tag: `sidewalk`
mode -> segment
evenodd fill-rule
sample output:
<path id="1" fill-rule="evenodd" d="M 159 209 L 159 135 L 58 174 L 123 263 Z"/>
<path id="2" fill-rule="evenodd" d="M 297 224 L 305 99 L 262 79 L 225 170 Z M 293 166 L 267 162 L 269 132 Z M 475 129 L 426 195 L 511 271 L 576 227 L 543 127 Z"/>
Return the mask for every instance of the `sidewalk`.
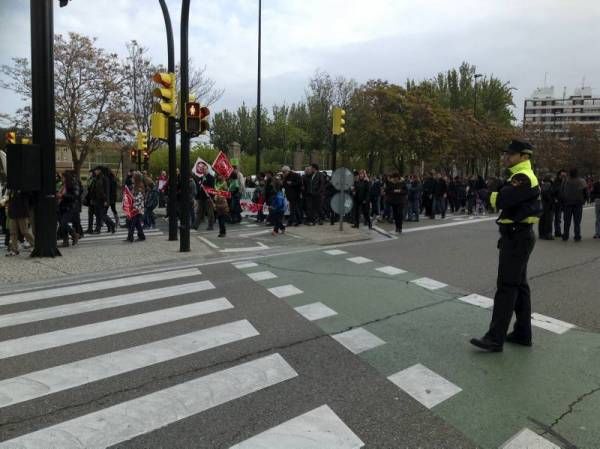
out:
<path id="1" fill-rule="evenodd" d="M 183 263 L 200 263 L 243 254 L 223 250 L 231 247 L 260 245 L 259 241 L 266 242 L 270 251 L 279 251 L 283 249 L 345 243 L 372 239 L 380 236 L 364 227 L 358 230 L 345 223 L 343 232 L 339 232 L 339 223 L 332 226 L 327 223 L 321 226 L 301 226 L 288 228 L 287 240 L 281 236 L 273 237 L 267 232 L 259 232 L 260 236 L 245 238 L 238 237 L 244 232 L 254 233 L 249 229 L 236 225 L 228 227 L 228 237 L 224 239 L 216 239 L 217 231 L 209 233 L 190 230 L 191 251 L 187 253 L 179 253 L 180 241 L 168 241 L 167 225 L 163 221 L 161 225 L 164 235 L 154 236 L 143 242 L 127 243 L 118 239 L 90 244 L 83 243 L 65 248 L 59 248 L 62 257 L 52 258 L 31 258 L 28 251 L 22 251 L 19 256 L 9 258 L 4 256 L 4 251 L 0 259 L 0 290 L 4 287 L 16 288 L 15 284 L 55 279 L 61 277 L 81 277 L 87 274 L 101 274 L 129 272 L 146 267 Z M 212 240 L 220 246 L 210 244 Z"/>

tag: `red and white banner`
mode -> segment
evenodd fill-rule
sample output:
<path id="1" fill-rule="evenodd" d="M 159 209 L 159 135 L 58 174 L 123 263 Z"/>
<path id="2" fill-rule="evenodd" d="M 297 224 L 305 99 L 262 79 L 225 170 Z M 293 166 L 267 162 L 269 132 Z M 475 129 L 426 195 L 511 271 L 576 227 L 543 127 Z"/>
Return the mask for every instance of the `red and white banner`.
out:
<path id="1" fill-rule="evenodd" d="M 192 172 L 195 176 L 200 177 L 207 173 L 213 176 L 215 175 L 215 173 L 212 166 L 201 158 L 198 158 L 193 167 Z"/>
<path id="2" fill-rule="evenodd" d="M 132 193 L 128 187 L 124 185 L 123 189 L 122 208 L 125 213 L 126 217 L 130 219 L 139 213 L 134 207 L 134 199 Z"/>
<path id="3" fill-rule="evenodd" d="M 203 189 L 207 195 L 213 195 L 222 196 L 226 198 L 230 198 L 231 197 L 231 193 L 229 191 L 217 190 L 213 188 L 202 186 Z"/>
<path id="4" fill-rule="evenodd" d="M 220 151 L 213 163 L 213 167 L 215 171 L 225 177 L 225 179 L 228 179 L 233 171 L 234 170 L 227 156 L 221 151 Z"/>

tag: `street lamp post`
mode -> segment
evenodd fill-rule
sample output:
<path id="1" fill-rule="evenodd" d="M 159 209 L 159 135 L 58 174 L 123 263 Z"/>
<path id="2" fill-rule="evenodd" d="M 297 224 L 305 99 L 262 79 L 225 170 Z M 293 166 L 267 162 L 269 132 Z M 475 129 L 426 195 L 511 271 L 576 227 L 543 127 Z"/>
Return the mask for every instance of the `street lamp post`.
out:
<path id="1" fill-rule="evenodd" d="M 181 223 L 180 236 L 180 252 L 190 252 L 190 203 L 189 199 L 190 189 L 189 181 L 191 168 L 190 167 L 190 135 L 181 122 L 181 159 L 180 163 L 181 205 L 181 215 L 180 219 Z M 184 100 L 189 98 L 188 55 L 188 39 L 189 17 L 190 0 L 183 0 L 182 6 L 180 31 L 181 35 L 180 50 L 181 80 L 180 93 L 180 119 L 184 121 L 186 104 Z"/>
<path id="2" fill-rule="evenodd" d="M 256 124 L 256 176 L 260 172 L 261 126 L 261 24 L 262 20 L 261 13 L 262 9 L 261 0 L 259 0 L 258 7 L 258 63 L 257 86 L 257 101 Z"/>
<path id="3" fill-rule="evenodd" d="M 477 74 L 477 72 L 474 76 L 474 117 L 477 118 L 477 79 L 483 76 L 482 74 Z"/>

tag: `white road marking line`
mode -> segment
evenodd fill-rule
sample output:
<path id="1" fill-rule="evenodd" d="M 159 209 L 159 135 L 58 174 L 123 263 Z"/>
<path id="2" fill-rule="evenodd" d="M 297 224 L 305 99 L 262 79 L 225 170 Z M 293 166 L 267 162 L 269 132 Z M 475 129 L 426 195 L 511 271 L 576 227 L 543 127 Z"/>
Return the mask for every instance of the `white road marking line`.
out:
<path id="1" fill-rule="evenodd" d="M 310 321 L 314 321 L 325 318 L 337 315 L 337 312 L 328 307 L 320 302 L 317 302 L 306 305 L 297 307 L 294 309 L 305 318 Z"/>
<path id="2" fill-rule="evenodd" d="M 360 449 L 365 445 L 340 418 L 326 404 L 311 411 L 283 423 L 231 447 L 230 449 L 262 449 L 275 448 L 298 449 Z"/>
<path id="3" fill-rule="evenodd" d="M 336 249 L 332 249 L 334 250 L 328 250 L 323 252 L 326 254 L 331 255 L 333 256 L 347 254 L 347 252 L 342 250 Z"/>
<path id="4" fill-rule="evenodd" d="M 408 272 L 405 270 L 390 266 L 385 266 L 383 267 L 378 268 L 375 270 L 385 274 L 392 275 L 402 274 Z"/>
<path id="5" fill-rule="evenodd" d="M 101 322 L 45 333 L 3 341 L 0 342 L 0 359 L 21 355 L 71 344 L 141 329 L 148 327 L 172 322 L 196 316 L 232 309 L 233 305 L 225 298 L 218 298 L 187 305 L 164 309 L 107 321 Z"/>
<path id="6" fill-rule="evenodd" d="M 263 271 L 261 272 L 247 273 L 248 277 L 255 281 L 261 281 L 265 280 L 274 279 L 278 277 L 273 273 L 269 271 Z"/>
<path id="7" fill-rule="evenodd" d="M 110 289 L 137 285 L 160 281 L 175 279 L 200 275 L 200 271 L 196 269 L 185 269 L 181 270 L 154 273 L 145 275 L 138 275 L 129 277 L 112 279 L 108 280 L 46 289 L 28 292 L 23 292 L 0 296 L 0 305 L 20 303 L 63 296 L 92 292 L 100 290 Z"/>
<path id="8" fill-rule="evenodd" d="M 474 224 L 470 221 L 465 220 L 458 222 L 441 224 L 439 225 L 432 225 L 410 228 L 404 228 L 402 233 L 407 233 L 423 231 L 449 227 L 458 226 L 469 224 Z M 478 223 L 481 222 L 493 221 L 497 219 L 497 217 L 490 218 L 483 218 L 478 220 Z"/>
<path id="9" fill-rule="evenodd" d="M 0 443 L 0 448 L 36 449 L 40 448 L 83 449 L 97 449 L 109 447 L 155 430 L 215 407 L 299 376 L 297 372 L 278 354 L 274 354 L 255 360 L 134 399 L 46 428 Z"/>
<path id="10" fill-rule="evenodd" d="M 285 285 L 267 289 L 274 295 L 279 298 L 283 298 L 295 295 L 301 294 L 304 292 L 292 285 Z"/>
<path id="11" fill-rule="evenodd" d="M 527 428 L 524 428 L 518 433 L 502 445 L 499 449 L 562 449 L 557 445 L 556 445 Z"/>
<path id="12" fill-rule="evenodd" d="M 417 279 L 416 279 L 412 281 L 411 282 L 424 288 L 431 290 L 435 290 L 446 287 L 448 285 L 446 284 L 438 281 L 425 277 Z"/>
<path id="13" fill-rule="evenodd" d="M 247 228 L 254 228 L 259 227 L 259 225 L 255 223 L 250 223 L 252 224 L 245 224 L 244 226 Z"/>
<path id="14" fill-rule="evenodd" d="M 264 230 L 250 233 L 241 233 L 240 232 L 239 237 L 246 237 L 244 238 L 251 237 L 261 235 L 269 234 L 273 231 L 270 229 L 266 229 L 268 230 Z"/>
<path id="15" fill-rule="evenodd" d="M 235 248 L 231 248 L 220 250 L 221 254 L 222 253 L 247 252 L 258 251 L 269 249 L 269 247 L 261 242 L 257 242 L 258 246 L 253 247 Z"/>
<path id="16" fill-rule="evenodd" d="M 483 296 L 478 294 L 471 294 L 457 299 L 460 301 L 484 308 L 489 308 L 493 307 L 493 299 L 488 297 Z"/>
<path id="17" fill-rule="evenodd" d="M 241 320 L 190 333 L 78 361 L 26 374 L 21 376 L 0 381 L 0 407 L 5 407 L 80 386 L 103 379 L 168 361 L 259 335 L 258 331 L 246 320 Z"/>
<path id="18" fill-rule="evenodd" d="M 395 238 L 395 236 L 394 236 L 382 228 L 378 226 L 373 225 L 372 228 L 378 232 L 386 236 L 391 238 Z"/>
<path id="19" fill-rule="evenodd" d="M 385 344 L 385 341 L 363 328 L 357 328 L 349 331 L 337 334 L 331 336 L 337 341 L 353 353 L 357 354 Z"/>
<path id="20" fill-rule="evenodd" d="M 463 390 L 462 389 L 419 363 L 413 366 L 388 377 L 389 380 L 415 399 L 429 409 L 448 399 Z"/>
<path id="21" fill-rule="evenodd" d="M 358 264 L 363 264 L 372 262 L 372 260 L 364 257 L 362 257 L 358 256 L 360 257 L 356 257 L 348 258 L 347 260 L 353 263 Z"/>
<path id="22" fill-rule="evenodd" d="M 76 302 L 57 306 L 19 312 L 10 314 L 0 315 L 0 328 L 73 315 L 107 309 L 121 306 L 139 303 L 215 289 L 215 286 L 209 281 L 198 282 L 179 285 L 144 291 L 138 291 L 126 294 L 92 300 Z"/>
<path id="23" fill-rule="evenodd" d="M 215 244 L 209 240 L 201 236 L 197 236 L 197 238 L 206 244 L 210 247 L 214 249 L 219 249 L 219 247 Z"/>
<path id="24" fill-rule="evenodd" d="M 537 313 L 532 313 L 532 319 L 531 324 L 537 327 L 542 328 L 551 332 L 558 334 L 563 334 L 569 330 L 576 327 L 575 325 Z"/>
<path id="25" fill-rule="evenodd" d="M 251 268 L 258 267 L 258 264 L 253 262 L 236 262 L 232 264 L 236 267 L 236 268 L 241 269 Z"/>

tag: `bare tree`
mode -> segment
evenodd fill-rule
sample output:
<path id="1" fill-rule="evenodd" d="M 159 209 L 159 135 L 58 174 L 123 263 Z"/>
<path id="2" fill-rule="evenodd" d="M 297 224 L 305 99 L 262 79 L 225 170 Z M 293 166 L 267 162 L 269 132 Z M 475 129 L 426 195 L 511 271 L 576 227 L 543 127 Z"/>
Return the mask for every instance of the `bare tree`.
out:
<path id="1" fill-rule="evenodd" d="M 117 55 L 108 53 L 95 46 L 95 39 L 69 32 L 68 40 L 61 35 L 56 35 L 54 41 L 54 50 L 55 64 L 54 68 L 55 90 L 56 128 L 64 137 L 72 158 L 74 169 L 77 175 L 89 154 L 102 139 L 118 140 L 123 139 L 131 133 L 131 117 L 127 110 L 124 97 L 124 75 Z M 24 101 L 31 101 L 31 72 L 28 61 L 22 58 L 14 58 L 12 66 L 2 66 L 1 71 L 7 78 L 0 85 L 20 94 Z M 27 120 L 28 107 L 16 111 L 21 120 Z"/>

